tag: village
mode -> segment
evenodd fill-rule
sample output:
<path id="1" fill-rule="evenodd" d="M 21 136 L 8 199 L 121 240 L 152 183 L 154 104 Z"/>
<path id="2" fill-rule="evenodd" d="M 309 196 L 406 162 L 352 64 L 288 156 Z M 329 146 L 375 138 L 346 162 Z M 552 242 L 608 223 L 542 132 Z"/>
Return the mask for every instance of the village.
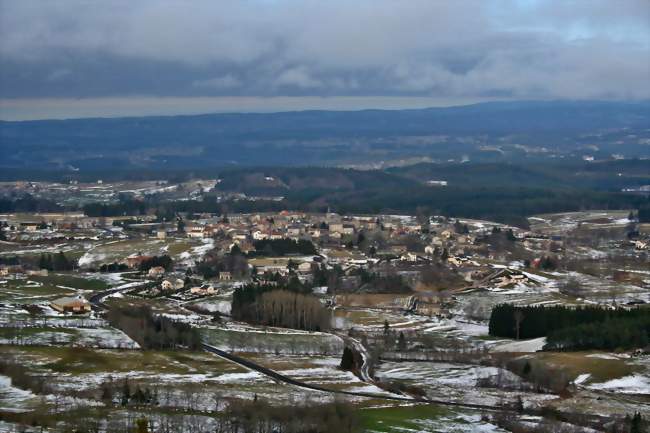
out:
<path id="1" fill-rule="evenodd" d="M 642 351 L 544 352 L 545 338 L 524 339 L 491 335 L 491 313 L 497 305 L 641 308 L 650 303 L 650 272 L 648 265 L 649 224 L 639 224 L 628 209 L 531 216 L 529 230 L 487 221 L 429 215 L 349 215 L 287 211 L 219 214 L 179 212 L 167 221 L 155 215 L 88 216 L 81 212 L 0 214 L 0 342 L 6 355 L 1 373 L 10 377 L 18 365 L 29 365 L 20 375 L 32 378 L 20 389 L 14 384 L 0 395 L 3 410 L 26 416 L 42 405 L 59 414 L 82 410 L 86 423 L 108 415 L 109 422 L 118 423 L 117 408 L 160 424 L 174 407 L 198 425 L 214 425 L 214 416 L 239 400 L 261 399 L 273 405 L 291 404 L 289 399 L 276 397 L 278 384 L 264 372 L 271 371 L 300 384 L 295 390 L 310 401 L 334 402 L 344 398 L 362 410 L 364 422 L 381 423 L 387 402 L 403 428 L 445 428 L 445 422 L 464 425 L 465 431 L 510 431 L 517 426 L 550 425 L 573 431 L 596 431 L 604 423 L 612 426 L 638 411 L 648 417 L 650 358 Z M 158 394 L 156 403 L 135 405 L 97 394 L 97 387 L 116 396 L 126 382 Z M 167 332 L 152 338 L 133 329 L 129 318 L 134 308 L 155 326 L 175 330 L 172 343 Z M 418 425 L 413 415 L 434 409 L 412 404 L 429 400 L 461 405 L 437 411 L 435 424 Z M 275 309 L 289 297 L 302 308 L 298 321 L 279 315 Z M 178 347 L 196 347 L 195 330 L 205 348 L 244 362 L 193 351 L 178 351 Z M 123 355 L 149 367 L 129 370 L 112 359 Z M 65 384 L 65 374 L 74 371 L 93 380 Z M 562 414 L 564 421 L 550 421 L 537 415 L 546 409 Z M 88 360 L 65 364 L 75 350 L 83 350 Z M 479 409 L 482 405 L 502 407 L 500 415 Z M 241 304 L 248 296 L 258 296 L 255 304 Z M 211 404 L 208 395 L 221 396 Z M 245 367 L 251 361 L 258 370 Z"/>

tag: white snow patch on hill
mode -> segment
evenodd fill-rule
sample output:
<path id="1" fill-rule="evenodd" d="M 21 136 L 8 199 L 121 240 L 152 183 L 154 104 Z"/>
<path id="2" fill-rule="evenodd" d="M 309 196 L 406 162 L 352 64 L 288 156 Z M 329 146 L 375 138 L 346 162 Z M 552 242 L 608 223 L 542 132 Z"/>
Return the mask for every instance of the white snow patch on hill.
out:
<path id="1" fill-rule="evenodd" d="M 492 351 L 497 352 L 523 352 L 528 353 L 540 351 L 546 343 L 546 337 L 542 337 L 534 339 L 519 341 L 514 341 L 503 344 L 500 344 L 492 348 Z"/>
<path id="2" fill-rule="evenodd" d="M 613 391 L 629 394 L 645 394 L 650 395 L 650 377 L 642 375 L 636 374 L 634 375 L 626 376 L 618 379 L 614 379 L 603 383 L 597 383 L 589 385 L 589 388 L 598 390 Z"/>

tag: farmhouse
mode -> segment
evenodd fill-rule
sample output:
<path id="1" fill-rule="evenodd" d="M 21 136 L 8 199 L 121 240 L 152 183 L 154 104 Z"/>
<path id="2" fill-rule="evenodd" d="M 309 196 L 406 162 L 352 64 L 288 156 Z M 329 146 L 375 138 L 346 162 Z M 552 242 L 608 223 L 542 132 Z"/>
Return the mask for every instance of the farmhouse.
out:
<path id="1" fill-rule="evenodd" d="M 54 309 L 62 313 L 74 313 L 79 314 L 88 312 L 91 310 L 91 306 L 87 300 L 80 296 L 74 297 L 64 297 L 51 301 L 50 306 Z"/>

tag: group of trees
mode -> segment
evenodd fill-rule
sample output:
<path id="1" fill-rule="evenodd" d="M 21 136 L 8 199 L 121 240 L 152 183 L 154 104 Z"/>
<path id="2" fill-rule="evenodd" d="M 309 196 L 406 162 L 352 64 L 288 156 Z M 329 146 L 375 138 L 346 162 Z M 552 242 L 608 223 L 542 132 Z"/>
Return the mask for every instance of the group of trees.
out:
<path id="1" fill-rule="evenodd" d="M 17 265 L 21 264 L 21 259 L 20 261 L 19 256 L 15 255 L 11 256 L 7 255 L 8 256 L 0 256 L 0 265 L 8 265 L 12 266 L 13 265 Z"/>
<path id="2" fill-rule="evenodd" d="M 207 254 L 202 261 L 197 264 L 196 268 L 196 272 L 207 279 L 218 277 L 220 272 L 230 272 L 234 278 L 243 278 L 248 276 L 249 270 L 247 258 L 241 252 L 235 244 L 229 253 L 223 254 L 218 251 L 212 251 Z"/>
<path id="3" fill-rule="evenodd" d="M 201 337 L 199 331 L 186 323 L 174 320 L 161 315 L 155 315 L 149 306 L 115 306 L 109 310 L 107 318 L 111 325 L 122 330 L 140 345 L 143 349 L 176 349 L 181 348 L 193 350 L 198 350 L 201 346 Z"/>
<path id="4" fill-rule="evenodd" d="M 346 276 L 340 266 L 336 265 L 328 269 L 324 264 L 313 268 L 313 286 L 327 286 L 330 293 L 351 292 L 355 292 L 360 291 L 366 293 L 410 293 L 412 289 L 408 282 L 398 273 L 391 269 L 385 272 L 376 272 L 362 268 L 357 269 L 350 271 Z"/>
<path id="5" fill-rule="evenodd" d="M 367 293 L 410 293 L 412 290 L 402 276 L 396 273 L 383 275 L 372 272 L 368 272 L 364 269 L 361 269 L 361 280 L 362 284 L 360 288 L 361 291 Z"/>
<path id="6" fill-rule="evenodd" d="M 30 194 L 23 194 L 21 195 L 5 197 L 0 197 L 0 213 L 16 213 L 57 212 L 63 208 L 56 203 L 50 200 L 44 198 L 36 197 Z"/>
<path id="7" fill-rule="evenodd" d="M 113 262 L 114 263 L 102 264 L 99 269 L 100 273 L 115 272 L 123 272 L 128 270 L 128 266 L 127 265 L 123 263 Z"/>
<path id="8" fill-rule="evenodd" d="M 0 374 L 9 377 L 13 386 L 24 390 L 28 390 L 36 394 L 44 393 L 48 391 L 46 382 L 42 376 L 31 374 L 30 369 L 18 360 L 8 356 L 3 356 L 0 360 Z"/>
<path id="9" fill-rule="evenodd" d="M 320 300 L 312 295 L 291 291 L 289 286 L 284 286 L 264 284 L 249 284 L 234 290 L 231 313 L 233 319 L 240 320 L 259 325 L 282 327 L 312 331 L 321 331 L 330 328 L 331 316 L 329 310 L 321 304 Z"/>
<path id="10" fill-rule="evenodd" d="M 121 406 L 134 405 L 138 406 L 147 405 L 157 405 L 159 401 L 157 388 L 151 389 L 146 387 L 142 387 L 138 385 L 132 386 L 128 379 L 124 379 L 118 393 L 117 384 L 116 385 L 110 377 L 109 380 L 102 383 L 101 388 L 101 400 L 108 404 L 112 404 L 118 401 Z"/>
<path id="11" fill-rule="evenodd" d="M 105 217 L 129 215 L 143 215 L 147 213 L 147 205 L 144 201 L 128 199 L 123 199 L 116 203 L 109 204 L 101 203 L 90 203 L 83 206 L 83 211 L 87 216 L 96 217 Z"/>
<path id="12" fill-rule="evenodd" d="M 647 205 L 641 206 L 640 206 L 637 213 L 638 222 L 641 223 L 650 223 L 650 204 Z"/>
<path id="13" fill-rule="evenodd" d="M 560 329 L 549 333 L 545 348 L 557 350 L 579 350 L 598 349 L 602 350 L 629 349 L 645 347 L 650 343 L 650 312 L 644 317 L 619 318 L 593 323 L 588 323 Z"/>
<path id="14" fill-rule="evenodd" d="M 45 269 L 49 271 L 68 271 L 73 270 L 76 265 L 76 261 L 67 258 L 65 253 L 61 252 L 54 254 L 45 253 L 41 254 L 39 259 L 38 266 L 41 269 Z"/>
<path id="15" fill-rule="evenodd" d="M 297 255 L 316 255 L 317 253 L 316 249 L 311 241 L 302 239 L 295 241 L 291 239 L 282 238 L 284 239 L 268 239 L 258 240 L 254 242 L 255 251 L 248 252 L 248 256 L 282 256 L 294 254 Z"/>
<path id="16" fill-rule="evenodd" d="M 628 309 L 606 309 L 598 307 L 582 307 L 574 308 L 563 306 L 516 306 L 509 304 L 502 304 L 493 308 L 490 318 L 489 327 L 489 335 L 513 338 L 528 338 L 547 337 L 547 348 L 554 349 L 607 349 L 643 347 L 648 344 L 650 337 L 650 309 L 642 308 Z"/>
<path id="17" fill-rule="evenodd" d="M 139 266 L 139 270 L 145 272 L 154 267 L 159 267 L 157 266 L 163 267 L 166 271 L 170 271 L 172 268 L 173 262 L 170 256 L 166 255 L 161 256 L 154 256 L 148 259 L 141 262 Z"/>

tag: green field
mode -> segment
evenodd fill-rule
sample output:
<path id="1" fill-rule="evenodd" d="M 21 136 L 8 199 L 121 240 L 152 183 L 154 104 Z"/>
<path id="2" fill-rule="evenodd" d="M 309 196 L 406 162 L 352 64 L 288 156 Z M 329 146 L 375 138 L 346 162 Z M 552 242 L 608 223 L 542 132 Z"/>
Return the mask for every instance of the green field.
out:
<path id="1" fill-rule="evenodd" d="M 607 359 L 592 357 L 588 357 L 588 355 L 598 354 L 598 352 L 538 352 L 525 357 L 531 360 L 531 364 L 540 363 L 545 367 L 554 371 L 562 371 L 572 380 L 582 374 L 591 374 L 590 381 L 597 382 L 603 382 L 622 377 L 632 374 L 640 370 L 640 367 L 631 364 L 625 359 Z"/>
<path id="2" fill-rule="evenodd" d="M 42 280 L 38 282 L 37 277 L 30 277 L 27 279 L 15 279 L 7 280 L 2 284 L 0 284 L 0 302 L 14 304 L 29 304 L 46 302 L 64 296 L 69 296 L 77 292 L 76 290 L 63 287 L 57 287 L 57 285 L 50 282 L 41 282 L 45 278 L 51 277 L 38 277 Z"/>
<path id="3" fill-rule="evenodd" d="M 439 406 L 431 405 L 414 405 L 412 406 L 396 406 L 372 408 L 362 409 L 360 413 L 363 425 L 366 431 L 392 433 L 411 431 L 416 432 L 423 431 L 423 421 L 437 419 L 450 414 L 448 410 Z"/>
<path id="4" fill-rule="evenodd" d="M 110 287 L 106 282 L 96 279 L 89 279 L 74 275 L 75 274 L 51 274 L 45 277 L 34 276 L 29 278 L 35 281 L 41 282 L 45 285 L 62 286 L 80 290 L 98 291 L 105 290 Z"/>
<path id="5" fill-rule="evenodd" d="M 237 372 L 246 372 L 244 368 L 215 356 L 204 352 L 158 351 L 123 350 L 59 347 L 27 346 L 1 346 L 3 354 L 21 360 L 29 361 L 35 371 L 46 371 L 50 370 L 59 373 L 75 374 L 90 373 L 126 373 L 137 371 L 157 372 L 171 374 Z"/>

